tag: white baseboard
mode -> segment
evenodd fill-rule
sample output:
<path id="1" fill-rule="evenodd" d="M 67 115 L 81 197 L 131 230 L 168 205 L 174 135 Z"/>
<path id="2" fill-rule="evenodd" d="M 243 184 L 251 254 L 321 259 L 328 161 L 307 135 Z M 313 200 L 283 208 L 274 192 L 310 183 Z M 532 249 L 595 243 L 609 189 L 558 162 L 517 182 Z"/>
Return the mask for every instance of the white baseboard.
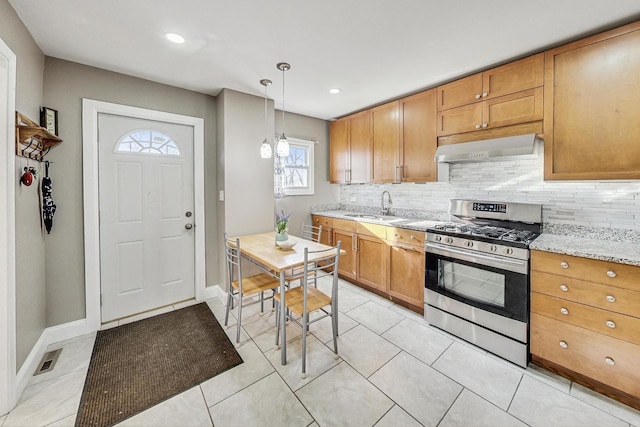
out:
<path id="1" fill-rule="evenodd" d="M 16 377 L 16 395 L 18 399 L 28 384 L 44 354 L 45 354 L 49 345 L 62 341 L 70 339 L 96 331 L 90 327 L 86 319 L 79 320 L 48 328 L 45 329 L 36 343 L 20 369 Z"/>
<path id="2" fill-rule="evenodd" d="M 205 299 L 209 299 L 217 297 L 218 298 L 222 301 L 226 301 L 226 293 L 222 288 L 220 285 L 212 285 L 214 286 L 209 286 L 205 288 L 205 294 L 204 292 Z"/>

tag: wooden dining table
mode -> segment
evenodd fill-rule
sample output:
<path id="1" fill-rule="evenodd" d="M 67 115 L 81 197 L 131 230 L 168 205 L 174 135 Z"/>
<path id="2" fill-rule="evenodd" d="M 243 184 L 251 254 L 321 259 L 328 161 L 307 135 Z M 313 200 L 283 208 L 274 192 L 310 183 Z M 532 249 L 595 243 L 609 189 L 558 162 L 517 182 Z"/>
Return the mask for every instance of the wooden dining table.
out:
<path id="1" fill-rule="evenodd" d="M 330 251 L 332 247 L 320 243 L 289 235 L 288 241 L 296 244 L 293 248 L 286 250 L 278 248 L 275 244 L 275 231 L 256 234 L 238 236 L 240 240 L 240 251 L 242 256 L 267 268 L 279 276 L 280 288 L 280 321 L 282 338 L 281 353 L 281 364 L 286 366 L 286 328 L 285 295 L 286 274 L 294 268 L 304 265 L 304 249 L 307 248 L 311 251 Z M 321 259 L 327 256 L 327 252 L 309 254 L 308 262 Z"/>

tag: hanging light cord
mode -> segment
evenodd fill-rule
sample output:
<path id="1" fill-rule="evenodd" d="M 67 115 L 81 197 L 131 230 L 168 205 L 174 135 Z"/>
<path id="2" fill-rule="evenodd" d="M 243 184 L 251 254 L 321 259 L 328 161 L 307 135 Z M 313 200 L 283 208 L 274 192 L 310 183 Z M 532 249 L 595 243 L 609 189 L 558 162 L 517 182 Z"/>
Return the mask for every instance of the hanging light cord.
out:
<path id="1" fill-rule="evenodd" d="M 283 101 L 282 110 L 282 116 L 283 114 L 282 123 L 282 134 L 284 137 L 285 121 L 285 72 L 286 70 L 283 66 L 282 71 L 282 78 L 283 82 L 282 87 L 283 94 L 282 103 Z"/>
<path id="2" fill-rule="evenodd" d="M 265 100 L 264 105 L 265 129 L 265 139 L 267 135 L 268 124 L 267 113 L 267 92 L 268 84 L 266 84 L 264 85 L 265 89 Z"/>

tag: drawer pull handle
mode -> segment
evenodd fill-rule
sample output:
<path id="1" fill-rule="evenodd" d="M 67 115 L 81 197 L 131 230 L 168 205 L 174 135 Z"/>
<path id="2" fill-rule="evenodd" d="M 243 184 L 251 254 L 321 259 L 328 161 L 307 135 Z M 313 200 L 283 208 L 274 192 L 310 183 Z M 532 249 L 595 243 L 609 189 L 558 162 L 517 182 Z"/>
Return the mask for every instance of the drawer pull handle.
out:
<path id="1" fill-rule="evenodd" d="M 568 309 L 567 309 L 564 307 L 563 306 L 560 310 L 560 312 L 564 315 L 568 315 L 569 313 Z"/>
<path id="2" fill-rule="evenodd" d="M 617 327 L 616 326 L 615 322 L 614 322 L 610 320 L 606 321 L 606 326 L 613 329 L 613 328 Z"/>
<path id="3" fill-rule="evenodd" d="M 569 264 L 568 263 L 563 261 L 563 262 L 560 263 L 561 268 L 565 269 L 569 268 Z"/>
<path id="4" fill-rule="evenodd" d="M 607 301 L 611 303 L 613 303 L 617 300 L 616 299 L 615 297 L 611 295 L 607 295 L 606 298 Z"/>
<path id="5" fill-rule="evenodd" d="M 566 349 L 568 348 L 568 344 L 564 341 L 560 341 L 559 345 L 560 345 L 561 348 Z"/>
<path id="6" fill-rule="evenodd" d="M 615 361 L 611 358 L 610 357 L 606 357 L 605 359 L 605 363 L 606 363 L 611 366 L 614 366 L 615 365 Z"/>
<path id="7" fill-rule="evenodd" d="M 610 270 L 606 272 L 607 276 L 611 278 L 615 278 L 617 275 L 614 271 Z"/>
<path id="8" fill-rule="evenodd" d="M 564 292 L 567 292 L 569 290 L 568 286 L 567 286 L 563 284 L 563 285 L 560 286 L 560 290 Z"/>

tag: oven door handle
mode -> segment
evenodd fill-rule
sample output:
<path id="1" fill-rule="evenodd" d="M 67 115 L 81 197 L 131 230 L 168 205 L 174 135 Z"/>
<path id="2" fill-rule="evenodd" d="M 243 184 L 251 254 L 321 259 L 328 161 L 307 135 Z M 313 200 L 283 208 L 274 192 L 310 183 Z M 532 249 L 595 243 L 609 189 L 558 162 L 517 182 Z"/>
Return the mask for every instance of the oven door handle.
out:
<path id="1" fill-rule="evenodd" d="M 464 250 L 427 242 L 425 245 L 425 251 L 432 253 L 445 256 L 455 256 L 462 260 L 477 263 L 481 260 L 486 265 L 491 267 L 500 268 L 518 273 L 524 274 L 528 273 L 528 261 L 515 260 L 492 256 L 470 251 Z"/>

